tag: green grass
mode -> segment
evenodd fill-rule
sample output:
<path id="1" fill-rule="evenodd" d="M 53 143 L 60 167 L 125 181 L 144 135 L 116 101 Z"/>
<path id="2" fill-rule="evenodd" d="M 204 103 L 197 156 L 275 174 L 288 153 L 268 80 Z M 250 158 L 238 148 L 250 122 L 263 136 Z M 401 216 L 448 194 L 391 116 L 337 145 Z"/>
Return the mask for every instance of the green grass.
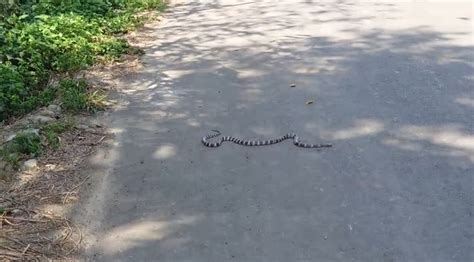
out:
<path id="1" fill-rule="evenodd" d="M 34 157 L 38 156 L 41 152 L 42 148 L 41 144 L 41 140 L 39 136 L 35 134 L 21 134 L 17 135 L 13 141 L 13 146 L 15 151 L 19 153 L 25 155 L 29 156 Z"/>
<path id="2" fill-rule="evenodd" d="M 59 87 L 59 95 L 62 103 L 62 107 L 66 110 L 72 112 L 77 112 L 81 111 L 86 110 L 87 106 L 87 94 L 86 96 L 87 88 L 87 83 L 84 81 L 76 81 L 69 79 L 67 79 L 60 82 Z"/>
<path id="3" fill-rule="evenodd" d="M 136 52 L 126 41 L 120 38 L 118 34 L 130 31 L 143 23 L 143 19 L 135 15 L 138 11 L 153 9 L 164 9 L 163 0 L 7 0 L 0 2 L 0 121 L 16 116 L 22 115 L 55 99 L 55 95 L 63 95 L 67 105 L 72 110 L 84 110 L 88 107 L 81 107 L 87 99 L 84 95 L 74 98 L 80 90 L 73 88 L 67 91 L 61 90 L 57 93 L 54 87 L 47 86 L 51 75 L 70 75 L 77 71 L 88 67 L 97 61 L 118 59 L 123 53 L 131 53 Z"/>
<path id="4" fill-rule="evenodd" d="M 0 149 L 0 155 L 3 160 L 9 163 L 14 167 L 17 168 L 20 160 L 26 158 L 39 156 L 42 151 L 43 147 L 42 146 L 41 139 L 39 135 L 34 133 L 18 133 L 14 139 L 5 145 Z"/>
<path id="5" fill-rule="evenodd" d="M 44 136 L 44 137 L 47 142 L 48 146 L 49 146 L 55 149 L 59 148 L 60 144 L 60 142 L 59 135 L 64 132 L 72 129 L 75 125 L 74 121 L 70 118 L 66 118 L 65 120 L 61 121 L 50 123 L 42 127 L 41 132 Z"/>
<path id="6" fill-rule="evenodd" d="M 86 81 L 80 80 L 64 79 L 59 83 L 58 88 L 58 96 L 62 106 L 66 111 L 74 113 L 86 111 L 93 112 L 104 109 L 105 107 L 104 100 L 105 102 L 106 97 L 105 93 L 99 90 L 91 90 L 88 85 Z"/>
<path id="7" fill-rule="evenodd" d="M 74 128 L 75 122 L 71 116 L 67 116 L 62 119 L 45 125 L 41 127 L 39 134 L 32 132 L 20 132 L 14 139 L 3 145 L 0 149 L 0 158 L 8 163 L 14 168 L 18 168 L 20 161 L 33 157 L 38 157 L 47 148 L 57 149 L 61 145 L 59 138 L 61 134 Z"/>

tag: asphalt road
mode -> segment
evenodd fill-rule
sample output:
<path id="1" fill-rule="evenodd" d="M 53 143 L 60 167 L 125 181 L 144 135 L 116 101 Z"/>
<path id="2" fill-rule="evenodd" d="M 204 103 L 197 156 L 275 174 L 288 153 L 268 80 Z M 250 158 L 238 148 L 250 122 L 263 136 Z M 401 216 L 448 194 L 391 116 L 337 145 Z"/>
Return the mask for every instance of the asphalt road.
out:
<path id="1" fill-rule="evenodd" d="M 123 77 L 117 97 L 122 105 L 106 119 L 116 136 L 112 144 L 92 158 L 90 168 L 93 181 L 79 210 L 78 221 L 83 222 L 86 246 L 84 258 L 99 261 L 379 261 L 473 261 L 474 90 L 473 85 L 473 19 L 472 2 L 369 1 L 181 1 L 174 4 L 157 26 L 147 26 L 147 35 L 153 42 L 143 58 L 144 69 Z M 270 138 L 294 131 L 305 141 L 313 143 L 333 143 L 335 147 L 319 151 L 294 147 L 289 140 L 269 147 L 246 147 L 227 143 L 216 149 L 204 148 L 199 139 L 211 129 L 219 129 L 223 134 L 249 138 Z"/>

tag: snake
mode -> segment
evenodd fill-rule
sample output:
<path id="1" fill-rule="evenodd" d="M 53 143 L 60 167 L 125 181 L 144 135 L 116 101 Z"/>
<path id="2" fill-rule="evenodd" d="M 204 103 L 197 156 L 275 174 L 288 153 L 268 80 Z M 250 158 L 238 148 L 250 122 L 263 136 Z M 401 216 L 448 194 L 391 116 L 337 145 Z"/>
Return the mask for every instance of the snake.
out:
<path id="1" fill-rule="evenodd" d="M 307 148 L 327 148 L 332 147 L 332 144 L 315 144 L 303 143 L 299 141 L 299 137 L 294 133 L 288 133 L 280 137 L 274 139 L 264 140 L 245 140 L 237 138 L 230 136 L 223 136 L 215 142 L 210 142 L 209 140 L 217 137 L 221 135 L 221 132 L 217 130 L 210 130 L 214 133 L 210 133 L 203 137 L 201 141 L 203 145 L 207 147 L 214 148 L 221 146 L 222 142 L 229 141 L 240 145 L 247 146 L 265 146 L 274 144 L 279 143 L 285 140 L 289 139 L 293 139 L 293 144 L 298 147 Z"/>

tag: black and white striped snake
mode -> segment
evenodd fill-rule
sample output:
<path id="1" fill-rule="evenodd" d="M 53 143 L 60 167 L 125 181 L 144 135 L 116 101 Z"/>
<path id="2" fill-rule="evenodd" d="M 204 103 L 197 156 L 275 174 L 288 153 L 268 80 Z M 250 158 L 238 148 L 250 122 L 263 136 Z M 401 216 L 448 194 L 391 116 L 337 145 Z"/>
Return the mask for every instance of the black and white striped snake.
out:
<path id="1" fill-rule="evenodd" d="M 224 142 L 227 141 L 233 142 L 240 145 L 249 146 L 262 146 L 275 144 L 283 141 L 287 139 L 293 139 L 293 144 L 296 146 L 306 148 L 325 148 L 332 147 L 332 144 L 313 144 L 303 143 L 299 141 L 299 137 L 294 133 L 288 133 L 281 137 L 275 139 L 265 140 L 244 140 L 236 138 L 229 136 L 224 136 L 220 138 L 217 142 L 210 142 L 207 140 L 217 137 L 221 135 L 220 131 L 216 130 L 212 130 L 214 133 L 209 134 L 203 137 L 201 141 L 204 146 L 213 148 L 218 147 Z"/>

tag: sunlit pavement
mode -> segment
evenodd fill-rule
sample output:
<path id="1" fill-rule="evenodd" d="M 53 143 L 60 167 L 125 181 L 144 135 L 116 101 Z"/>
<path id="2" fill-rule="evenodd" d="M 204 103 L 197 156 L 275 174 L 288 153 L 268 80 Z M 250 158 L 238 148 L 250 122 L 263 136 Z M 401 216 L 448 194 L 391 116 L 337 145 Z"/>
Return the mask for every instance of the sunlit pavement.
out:
<path id="1" fill-rule="evenodd" d="M 91 197 L 78 206 L 77 220 L 84 225 L 85 258 L 99 261 L 443 261 L 472 261 L 473 226 L 474 122 L 472 3 L 450 1 L 299 1 L 179 1 L 172 6 L 159 26 L 148 28 L 154 43 L 143 58 L 144 69 L 123 79 L 118 96 L 123 105 L 109 116 L 109 125 L 116 134 L 114 142 L 91 159 L 92 182 L 85 195 Z M 319 151 L 294 147 L 290 141 L 267 147 L 245 147 L 227 143 L 216 149 L 204 148 L 199 139 L 212 129 L 219 129 L 223 134 L 247 138 L 271 138 L 290 132 L 297 132 L 301 139 L 311 143 L 334 143 L 334 148 Z"/>

